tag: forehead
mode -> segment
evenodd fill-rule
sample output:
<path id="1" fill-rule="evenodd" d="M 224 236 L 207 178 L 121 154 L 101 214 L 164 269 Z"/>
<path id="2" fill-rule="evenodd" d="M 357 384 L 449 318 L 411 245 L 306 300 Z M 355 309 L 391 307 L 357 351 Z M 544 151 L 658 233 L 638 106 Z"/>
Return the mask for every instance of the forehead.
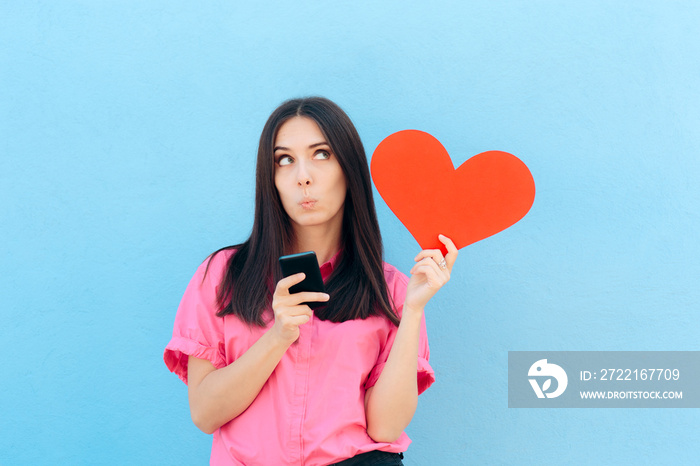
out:
<path id="1" fill-rule="evenodd" d="M 274 144 L 275 147 L 280 146 L 290 148 L 301 146 L 306 147 L 309 145 L 321 142 L 327 142 L 325 137 L 316 122 L 312 119 L 306 117 L 296 116 L 287 120 L 279 127 Z"/>

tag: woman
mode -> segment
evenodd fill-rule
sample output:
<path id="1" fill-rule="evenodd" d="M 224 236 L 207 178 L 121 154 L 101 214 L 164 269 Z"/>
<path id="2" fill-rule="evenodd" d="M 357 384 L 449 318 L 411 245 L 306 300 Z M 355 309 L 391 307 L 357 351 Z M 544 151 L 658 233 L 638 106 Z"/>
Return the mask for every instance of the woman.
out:
<path id="1" fill-rule="evenodd" d="M 199 268 L 185 292 L 176 317 L 173 336 L 164 353 L 165 363 L 187 383 L 192 420 L 202 431 L 214 434 L 210 464 L 260 465 L 399 464 L 410 441 L 404 432 L 416 409 L 418 395 L 433 382 L 423 310 L 430 297 L 448 280 L 458 251 L 450 239 L 439 236 L 448 252 L 444 258 L 440 250 L 424 250 L 416 256 L 410 279 L 382 260 L 382 242 L 373 202 L 368 165 L 360 139 L 349 117 L 333 102 L 317 97 L 287 101 L 274 111 L 264 127 L 259 144 L 256 175 L 256 207 L 252 234 L 246 242 L 214 252 Z M 281 278 L 278 257 L 305 251 L 316 251 L 327 293 L 302 292 L 290 294 L 289 288 L 303 279 L 303 273 Z M 304 303 L 313 301 L 325 304 L 313 311 Z"/>

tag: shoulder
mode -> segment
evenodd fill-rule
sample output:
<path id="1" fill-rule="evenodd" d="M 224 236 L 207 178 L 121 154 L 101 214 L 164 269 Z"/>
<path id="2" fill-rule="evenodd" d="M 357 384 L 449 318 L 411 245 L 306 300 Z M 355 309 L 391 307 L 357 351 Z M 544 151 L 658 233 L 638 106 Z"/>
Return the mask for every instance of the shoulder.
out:
<path id="1" fill-rule="evenodd" d="M 211 268 L 225 268 L 227 265 L 231 257 L 236 253 L 237 249 L 232 247 L 226 247 L 218 250 L 209 255 L 202 264 L 204 267 L 208 266 Z"/>
<path id="2" fill-rule="evenodd" d="M 195 274 L 195 278 L 199 278 L 202 282 L 206 280 L 214 283 L 218 283 L 226 272 L 230 259 L 235 253 L 237 249 L 229 248 L 225 248 L 216 251 L 208 256 L 199 266 Z"/>

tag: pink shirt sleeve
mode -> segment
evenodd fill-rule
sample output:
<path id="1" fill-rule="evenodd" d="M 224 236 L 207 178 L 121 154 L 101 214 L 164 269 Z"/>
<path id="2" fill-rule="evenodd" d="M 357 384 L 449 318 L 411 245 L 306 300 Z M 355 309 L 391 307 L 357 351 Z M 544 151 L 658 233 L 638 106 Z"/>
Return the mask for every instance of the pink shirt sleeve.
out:
<path id="1" fill-rule="evenodd" d="M 205 260 L 199 267 L 187 287 L 178 309 L 175 320 L 172 338 L 166 347 L 164 354 L 164 360 L 169 370 L 175 373 L 183 382 L 187 383 L 188 356 L 209 360 L 217 368 L 225 367 L 224 332 L 223 318 L 217 317 L 216 290 L 229 255 L 224 251 L 217 254 L 211 261 Z"/>
<path id="2" fill-rule="evenodd" d="M 429 357 L 430 353 L 429 349 L 425 319 L 424 314 L 421 321 L 421 326 L 419 339 L 417 373 L 418 394 L 422 394 L 435 380 L 435 375 L 433 370 L 429 363 Z M 408 277 L 391 266 L 385 265 L 385 276 L 387 280 L 388 291 L 394 301 L 397 314 L 401 316 L 405 299 L 408 281 Z M 392 327 L 386 342 L 381 351 L 377 360 L 377 364 L 372 370 L 365 385 L 366 389 L 372 387 L 377 381 L 385 365 L 392 347 L 398 328 L 390 323 Z"/>

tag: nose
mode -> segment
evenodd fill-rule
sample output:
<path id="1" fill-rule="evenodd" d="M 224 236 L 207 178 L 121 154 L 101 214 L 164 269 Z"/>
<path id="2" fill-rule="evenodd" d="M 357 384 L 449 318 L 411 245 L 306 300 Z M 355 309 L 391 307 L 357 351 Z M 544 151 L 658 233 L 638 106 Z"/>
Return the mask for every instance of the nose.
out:
<path id="1" fill-rule="evenodd" d="M 297 182 L 299 187 L 309 186 L 312 182 L 310 174 L 307 169 L 305 163 L 301 162 L 297 164 L 298 170 L 297 177 L 298 181 Z"/>

